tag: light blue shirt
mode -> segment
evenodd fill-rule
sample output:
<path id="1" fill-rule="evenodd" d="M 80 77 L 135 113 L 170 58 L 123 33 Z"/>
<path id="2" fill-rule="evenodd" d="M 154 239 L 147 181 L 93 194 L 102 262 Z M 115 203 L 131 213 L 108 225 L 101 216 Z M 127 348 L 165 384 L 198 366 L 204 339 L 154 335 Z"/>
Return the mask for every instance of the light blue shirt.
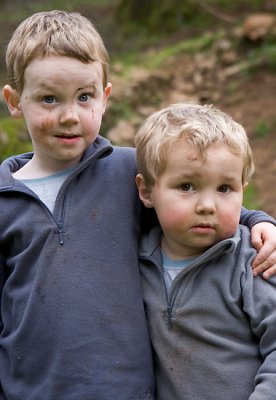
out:
<path id="1" fill-rule="evenodd" d="M 167 290 L 169 289 L 173 281 L 182 270 L 193 262 L 196 258 L 197 257 L 190 257 L 185 259 L 179 260 L 174 260 L 170 258 L 162 251 L 163 267 L 163 273 L 166 286 Z"/>
<path id="2" fill-rule="evenodd" d="M 35 193 L 39 196 L 40 200 L 48 207 L 51 212 L 53 212 L 57 195 L 61 186 L 66 179 L 70 174 L 74 167 L 70 167 L 60 172 L 42 178 L 32 179 L 26 179 L 20 180 Z"/>

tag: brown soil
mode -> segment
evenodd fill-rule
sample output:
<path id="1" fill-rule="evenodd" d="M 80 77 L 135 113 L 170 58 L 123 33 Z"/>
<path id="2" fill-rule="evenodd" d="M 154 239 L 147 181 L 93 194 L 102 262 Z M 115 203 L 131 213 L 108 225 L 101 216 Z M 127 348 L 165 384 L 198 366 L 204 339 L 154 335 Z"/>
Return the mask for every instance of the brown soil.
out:
<path id="1" fill-rule="evenodd" d="M 276 121 L 276 116 L 275 112 L 276 100 L 276 74 L 272 74 L 265 71 L 260 71 L 240 87 L 236 94 L 228 98 L 223 108 L 234 116 L 246 129 L 250 139 L 255 161 L 255 173 L 253 179 L 253 183 L 257 190 L 259 201 L 259 207 L 266 211 L 276 218 Z M 269 129 L 269 133 L 263 135 L 255 133 L 258 125 L 264 122 L 265 120 Z M 239 97 L 238 103 L 235 102 L 235 96 Z"/>
<path id="2" fill-rule="evenodd" d="M 257 67 L 244 69 L 242 53 L 232 46 L 230 41 L 224 41 L 216 44 L 210 52 L 191 56 L 184 55 L 171 58 L 160 70 L 151 71 L 140 68 L 133 69 L 129 76 L 123 80 L 117 72 L 112 74 L 113 91 L 106 117 L 111 114 L 114 104 L 127 101 L 132 110 L 135 110 L 135 115 L 129 120 L 119 120 L 116 127 L 106 133 L 114 143 L 132 145 L 135 132 L 144 118 L 157 109 L 172 103 L 180 101 L 195 101 L 203 103 L 212 103 L 230 114 L 246 128 L 253 149 L 256 168 L 252 183 L 256 192 L 257 202 L 257 207 L 276 217 L 276 116 L 275 112 L 276 98 L 276 74 L 263 64 Z M 114 116 L 110 115 L 111 119 L 114 123 Z M 114 66 L 115 71 L 119 67 Z"/>

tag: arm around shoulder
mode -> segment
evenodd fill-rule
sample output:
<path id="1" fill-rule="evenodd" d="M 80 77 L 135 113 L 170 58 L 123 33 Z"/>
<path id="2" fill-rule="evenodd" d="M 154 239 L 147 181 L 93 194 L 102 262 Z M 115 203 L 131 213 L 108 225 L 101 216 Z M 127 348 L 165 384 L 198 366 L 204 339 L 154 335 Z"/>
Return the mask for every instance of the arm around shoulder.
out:
<path id="1" fill-rule="evenodd" d="M 255 210 L 249 210 L 242 206 L 240 218 L 240 223 L 247 226 L 248 226 L 251 230 L 254 225 L 265 222 L 270 223 L 276 226 L 276 220 L 263 211 Z"/>
<path id="2" fill-rule="evenodd" d="M 253 278 L 251 273 L 250 266 L 248 266 L 248 277 L 246 278 L 243 290 L 244 310 L 249 316 L 252 332 L 257 338 L 259 345 L 259 352 L 262 362 L 255 377 L 255 387 L 253 393 L 250 395 L 249 400 L 274 400 L 276 391 L 276 277 L 273 277 L 270 281 L 266 281 L 260 277 Z"/>
<path id="3" fill-rule="evenodd" d="M 248 210 L 243 207 L 241 211 L 241 218 L 240 220 L 243 225 L 247 225 L 251 230 L 251 243 L 258 253 L 252 264 L 255 276 L 263 272 L 263 278 L 267 279 L 276 273 L 276 220 L 262 211 Z"/>

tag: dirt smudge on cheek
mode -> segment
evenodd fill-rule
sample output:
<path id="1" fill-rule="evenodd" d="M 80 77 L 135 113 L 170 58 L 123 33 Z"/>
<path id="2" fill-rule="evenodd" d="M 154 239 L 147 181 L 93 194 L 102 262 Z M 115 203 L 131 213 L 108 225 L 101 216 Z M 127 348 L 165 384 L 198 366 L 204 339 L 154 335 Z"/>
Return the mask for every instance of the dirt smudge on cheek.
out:
<path id="1" fill-rule="evenodd" d="M 47 133 L 52 131 L 55 125 L 54 120 L 52 118 L 48 117 L 41 120 L 41 124 L 40 125 L 42 134 L 43 133 Z"/>
<path id="2" fill-rule="evenodd" d="M 95 119 L 95 112 L 93 108 L 91 111 L 92 119 Z"/>

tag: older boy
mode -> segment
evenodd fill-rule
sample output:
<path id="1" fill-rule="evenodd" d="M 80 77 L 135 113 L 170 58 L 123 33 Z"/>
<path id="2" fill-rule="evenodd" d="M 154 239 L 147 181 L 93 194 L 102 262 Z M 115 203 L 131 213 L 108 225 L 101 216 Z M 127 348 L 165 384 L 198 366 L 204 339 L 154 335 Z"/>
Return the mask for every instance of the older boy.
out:
<path id="1" fill-rule="evenodd" d="M 34 15 L 22 23 L 14 34 L 7 51 L 7 62 L 11 84 L 4 87 L 4 96 L 12 116 L 25 118 L 35 153 L 9 158 L 0 167 L 0 281 L 1 285 L 0 356 L 0 397 L 9 400 L 68 400 L 153 399 L 154 385 L 150 343 L 143 306 L 138 267 L 139 206 L 135 180 L 136 171 L 134 149 L 113 148 L 108 141 L 98 136 L 102 117 L 111 88 L 108 78 L 108 57 L 101 39 L 90 22 L 78 14 L 54 11 Z"/>
<path id="2" fill-rule="evenodd" d="M 268 282 L 259 277 L 253 278 L 251 263 L 255 256 L 255 252 L 250 243 L 250 233 L 246 227 L 238 225 L 244 191 L 253 172 L 253 164 L 251 152 L 244 129 L 224 113 L 213 107 L 188 104 L 177 104 L 155 113 L 149 117 L 136 136 L 137 157 L 139 174 L 136 179 L 140 197 L 146 207 L 154 207 L 161 226 L 153 228 L 148 235 L 142 238 L 140 252 L 141 272 L 145 306 L 155 356 L 157 395 L 158 400 L 178 399 L 199 400 L 274 400 L 276 391 L 276 280 L 275 276 Z"/>
<path id="3" fill-rule="evenodd" d="M 135 184 L 135 149 L 112 147 L 108 141 L 98 135 L 111 86 L 108 82 L 108 56 L 101 38 L 87 19 L 76 13 L 53 11 L 32 15 L 17 28 L 9 44 L 6 57 L 10 84 L 5 86 L 3 93 L 12 117 L 25 119 L 33 145 L 33 153 L 12 157 L 4 162 L 0 169 L 0 286 L 1 290 L 0 349 L 0 397 L 9 400 L 71 400 L 153 399 L 154 383 L 150 344 L 143 305 L 138 266 L 138 239 L 140 232 L 140 205 Z M 271 223 L 262 229 L 255 228 L 260 238 L 275 228 Z M 263 248 L 271 249 L 272 235 Z M 251 222 L 258 222 L 257 214 L 252 213 Z M 260 214 L 259 221 L 270 219 Z"/>

